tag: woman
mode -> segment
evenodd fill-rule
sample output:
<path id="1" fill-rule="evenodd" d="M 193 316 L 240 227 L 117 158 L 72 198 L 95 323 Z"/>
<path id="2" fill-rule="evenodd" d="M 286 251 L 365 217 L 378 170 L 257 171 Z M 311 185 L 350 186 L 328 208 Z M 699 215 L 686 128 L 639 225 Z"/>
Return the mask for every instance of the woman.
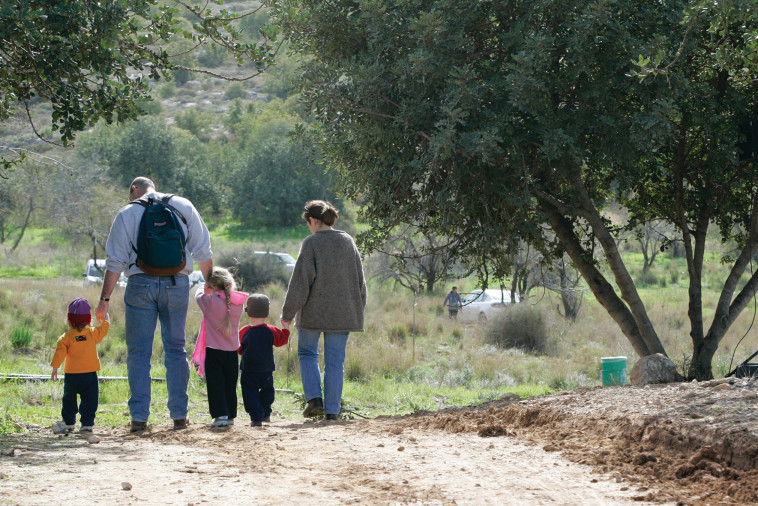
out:
<path id="1" fill-rule="evenodd" d="M 354 241 L 350 235 L 332 227 L 338 217 L 338 211 L 331 203 L 315 199 L 306 204 L 303 216 L 311 233 L 303 242 L 289 284 L 282 312 L 282 324 L 289 324 L 294 318 L 298 333 L 298 353 L 302 383 L 307 404 L 302 416 L 311 417 L 324 413 L 329 420 L 336 420 L 340 411 L 343 382 L 343 365 L 349 332 L 363 332 L 363 317 L 366 300 L 366 287 L 361 258 Z M 322 397 L 321 378 L 318 364 L 319 342 L 321 332 L 324 336 L 324 385 Z"/>

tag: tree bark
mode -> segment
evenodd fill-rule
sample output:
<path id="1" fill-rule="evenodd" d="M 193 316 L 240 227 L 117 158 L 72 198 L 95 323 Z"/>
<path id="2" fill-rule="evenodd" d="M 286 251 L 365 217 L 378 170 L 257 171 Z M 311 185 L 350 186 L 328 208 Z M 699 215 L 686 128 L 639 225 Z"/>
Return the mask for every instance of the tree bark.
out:
<path id="1" fill-rule="evenodd" d="M 615 279 L 617 285 L 621 293 L 621 297 L 626 303 L 636 323 L 637 329 L 651 354 L 659 353 L 666 355 L 665 350 L 647 314 L 645 307 L 640 298 L 636 286 L 629 273 L 618 250 L 615 239 L 611 235 L 593 203 L 579 174 L 574 174 L 571 179 L 572 184 L 579 194 L 581 201 L 581 214 L 588 222 L 603 249 L 604 253 Z"/>
<path id="2" fill-rule="evenodd" d="M 19 244 L 24 234 L 30 220 L 31 215 L 34 209 L 33 202 L 33 198 L 29 197 L 29 206 L 24 222 L 17 238 L 10 250 L 11 253 L 15 251 Z"/>
<path id="3" fill-rule="evenodd" d="M 641 334 L 635 319 L 628 307 L 618 296 L 613 288 L 594 265 L 585 258 L 585 252 L 574 232 L 572 224 L 552 205 L 546 203 L 545 208 L 553 230 L 568 254 L 597 299 L 617 324 L 630 342 L 637 354 L 642 357 L 655 353 L 648 346 Z"/>

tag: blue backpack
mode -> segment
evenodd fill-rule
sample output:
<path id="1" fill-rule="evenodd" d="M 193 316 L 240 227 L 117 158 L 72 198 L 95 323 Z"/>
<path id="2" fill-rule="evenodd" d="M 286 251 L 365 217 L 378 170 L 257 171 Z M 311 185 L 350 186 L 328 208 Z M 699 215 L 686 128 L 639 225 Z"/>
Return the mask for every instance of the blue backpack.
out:
<path id="1" fill-rule="evenodd" d="M 170 205 L 169 200 L 174 196 L 170 194 L 158 199 L 137 200 L 130 203 L 142 205 L 145 209 L 140 222 L 136 248 L 132 247 L 137 255 L 136 265 L 147 274 L 161 276 L 169 276 L 180 272 L 186 265 L 185 235 L 180 223 L 179 218 L 187 225 L 185 217 L 174 207 Z"/>

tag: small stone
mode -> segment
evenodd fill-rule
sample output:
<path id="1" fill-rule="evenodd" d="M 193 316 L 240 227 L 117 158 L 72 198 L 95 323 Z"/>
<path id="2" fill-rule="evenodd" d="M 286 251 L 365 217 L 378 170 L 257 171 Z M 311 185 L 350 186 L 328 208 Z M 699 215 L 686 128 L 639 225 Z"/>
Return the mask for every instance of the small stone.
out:
<path id="1" fill-rule="evenodd" d="M 396 450 L 401 452 L 405 450 L 404 446 L 401 446 L 397 448 L 398 449 Z"/>
<path id="2" fill-rule="evenodd" d="M 378 446 L 376 447 L 382 447 L 386 446 L 382 443 L 380 443 L 376 445 Z"/>
<path id="3" fill-rule="evenodd" d="M 4 473 L 0 473 L 0 479 L 8 479 L 9 477 L 10 476 Z"/>
<path id="4" fill-rule="evenodd" d="M 181 490 L 180 488 L 177 492 L 178 494 L 182 494 L 183 492 L 182 488 Z"/>
<path id="5" fill-rule="evenodd" d="M 96 444 L 100 442 L 101 440 L 101 438 L 94 434 L 90 434 L 87 439 L 88 443 L 91 444 Z"/>
<path id="6" fill-rule="evenodd" d="M 132 489 L 132 487 L 131 483 L 127 482 L 122 482 L 121 485 L 123 490 L 124 490 L 128 491 Z"/>

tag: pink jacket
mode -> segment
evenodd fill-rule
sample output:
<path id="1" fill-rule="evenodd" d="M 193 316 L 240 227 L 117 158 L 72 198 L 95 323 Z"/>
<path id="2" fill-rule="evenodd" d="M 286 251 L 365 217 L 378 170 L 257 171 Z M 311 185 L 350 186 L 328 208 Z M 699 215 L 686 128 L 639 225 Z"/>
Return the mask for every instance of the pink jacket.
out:
<path id="1" fill-rule="evenodd" d="M 217 291 L 212 294 L 205 294 L 201 287 L 196 293 L 195 299 L 203 314 L 201 325 L 195 349 L 192 356 L 192 362 L 198 365 L 198 373 L 204 377 L 205 348 L 208 347 L 225 351 L 236 351 L 239 347 L 239 323 L 248 294 L 243 292 L 231 292 L 231 306 L 229 310 L 230 320 L 230 335 L 225 335 L 223 328 L 227 310 L 225 292 Z"/>

